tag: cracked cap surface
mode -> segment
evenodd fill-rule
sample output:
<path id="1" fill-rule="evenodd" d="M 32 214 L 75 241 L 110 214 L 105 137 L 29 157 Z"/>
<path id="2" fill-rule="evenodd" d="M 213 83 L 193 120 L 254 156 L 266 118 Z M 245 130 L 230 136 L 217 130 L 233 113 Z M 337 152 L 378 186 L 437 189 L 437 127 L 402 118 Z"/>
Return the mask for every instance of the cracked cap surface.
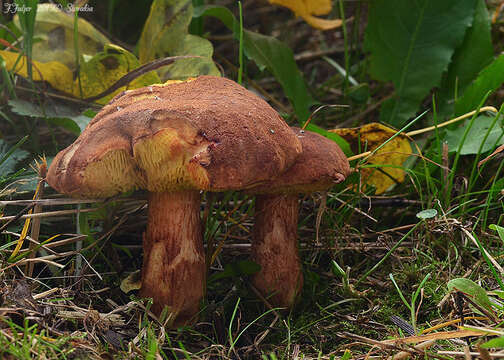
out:
<path id="1" fill-rule="evenodd" d="M 47 182 L 58 191 L 72 196 L 103 198 L 127 191 L 140 188 L 155 192 L 174 191 L 181 189 L 197 189 L 215 191 L 247 189 L 269 181 L 292 166 L 301 151 L 301 142 L 277 113 L 265 101 L 231 80 L 219 77 L 203 76 L 190 81 L 150 86 L 125 92 L 118 95 L 98 113 L 74 143 L 56 155 L 48 171 Z"/>

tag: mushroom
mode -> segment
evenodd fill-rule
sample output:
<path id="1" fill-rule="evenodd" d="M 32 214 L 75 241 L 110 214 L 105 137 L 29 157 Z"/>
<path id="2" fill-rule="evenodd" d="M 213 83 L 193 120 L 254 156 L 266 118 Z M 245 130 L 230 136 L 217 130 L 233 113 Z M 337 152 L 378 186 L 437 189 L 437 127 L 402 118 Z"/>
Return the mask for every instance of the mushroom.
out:
<path id="1" fill-rule="evenodd" d="M 205 269 L 200 214 L 200 191 L 218 191 L 247 189 L 267 181 L 289 168 L 301 151 L 300 141 L 283 120 L 266 102 L 233 81 L 217 77 L 203 76 L 190 81 L 151 86 L 125 92 L 117 96 L 98 113 L 74 143 L 56 155 L 48 171 L 47 182 L 58 191 L 76 197 L 105 198 L 136 189 L 146 189 L 148 193 L 148 225 L 143 237 L 143 259 L 141 296 L 153 298 L 152 310 L 158 314 L 168 305 L 174 326 L 190 322 L 198 311 L 205 287 Z"/>
<path id="2" fill-rule="evenodd" d="M 255 224 L 253 232 L 252 251 L 252 259 L 261 266 L 261 270 L 253 276 L 253 284 L 264 296 L 273 295 L 269 299 L 273 305 L 289 308 L 293 306 L 302 288 L 303 278 L 300 259 L 298 254 L 297 241 L 298 209 L 299 211 L 298 195 L 327 190 L 336 184 L 343 181 L 350 173 L 349 163 L 345 155 L 336 143 L 318 134 L 296 128 L 291 129 L 301 141 L 303 151 L 291 168 L 274 180 L 248 191 L 256 194 L 255 213 Z"/>

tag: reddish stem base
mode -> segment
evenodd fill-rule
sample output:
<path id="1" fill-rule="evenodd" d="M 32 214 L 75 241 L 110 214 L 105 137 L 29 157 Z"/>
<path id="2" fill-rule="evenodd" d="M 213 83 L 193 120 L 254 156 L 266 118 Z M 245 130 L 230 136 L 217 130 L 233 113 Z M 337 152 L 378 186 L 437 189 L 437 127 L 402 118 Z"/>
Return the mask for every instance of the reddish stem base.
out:
<path id="1" fill-rule="evenodd" d="M 298 255 L 297 240 L 298 211 L 299 207 L 297 195 L 258 195 L 256 199 L 255 212 L 255 222 L 252 246 L 252 259 L 261 266 L 261 271 L 253 277 L 253 285 L 265 296 L 273 294 L 269 300 L 273 305 L 290 308 L 294 303 L 302 287 L 303 279 L 300 260 Z"/>
<path id="2" fill-rule="evenodd" d="M 144 258 L 143 263 L 141 296 L 153 298 L 152 311 L 159 315 L 166 305 L 172 317 L 172 325 L 177 326 L 190 322 L 198 312 L 201 299 L 203 298 L 205 286 L 205 260 L 202 239 L 202 232 L 200 216 L 200 195 L 198 191 L 178 191 L 180 192 L 153 193 L 149 194 L 148 223 L 143 242 Z"/>

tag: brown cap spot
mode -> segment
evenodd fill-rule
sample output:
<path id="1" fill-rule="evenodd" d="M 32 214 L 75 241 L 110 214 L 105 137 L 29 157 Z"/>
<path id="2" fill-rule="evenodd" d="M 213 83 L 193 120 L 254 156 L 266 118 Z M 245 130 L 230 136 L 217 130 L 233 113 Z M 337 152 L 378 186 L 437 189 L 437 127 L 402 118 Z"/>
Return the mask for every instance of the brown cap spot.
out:
<path id="1" fill-rule="evenodd" d="M 50 185 L 60 192 L 75 196 L 106 197 L 137 188 L 145 188 L 151 191 L 172 191 L 180 189 L 199 189 L 215 191 L 246 189 L 268 181 L 289 168 L 301 152 L 301 142 L 276 112 L 263 100 L 231 80 L 209 76 L 203 76 L 191 81 L 149 86 L 120 94 L 101 110 L 73 144 L 59 153 L 54 159 L 48 172 L 47 180 Z"/>

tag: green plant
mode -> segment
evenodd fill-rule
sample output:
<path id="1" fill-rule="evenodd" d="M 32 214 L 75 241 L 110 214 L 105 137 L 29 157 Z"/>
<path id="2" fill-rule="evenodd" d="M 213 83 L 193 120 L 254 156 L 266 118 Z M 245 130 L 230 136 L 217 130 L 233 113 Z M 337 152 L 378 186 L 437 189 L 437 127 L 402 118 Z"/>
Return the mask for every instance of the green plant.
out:
<path id="1" fill-rule="evenodd" d="M 394 276 L 390 272 L 389 277 L 397 291 L 403 303 L 410 311 L 410 321 L 415 333 L 417 333 L 417 316 L 419 309 L 417 309 L 416 304 L 419 295 L 425 284 L 429 279 L 431 275 L 430 273 L 425 276 L 412 296 L 410 302 L 407 301 L 399 287 L 396 282 Z"/>

